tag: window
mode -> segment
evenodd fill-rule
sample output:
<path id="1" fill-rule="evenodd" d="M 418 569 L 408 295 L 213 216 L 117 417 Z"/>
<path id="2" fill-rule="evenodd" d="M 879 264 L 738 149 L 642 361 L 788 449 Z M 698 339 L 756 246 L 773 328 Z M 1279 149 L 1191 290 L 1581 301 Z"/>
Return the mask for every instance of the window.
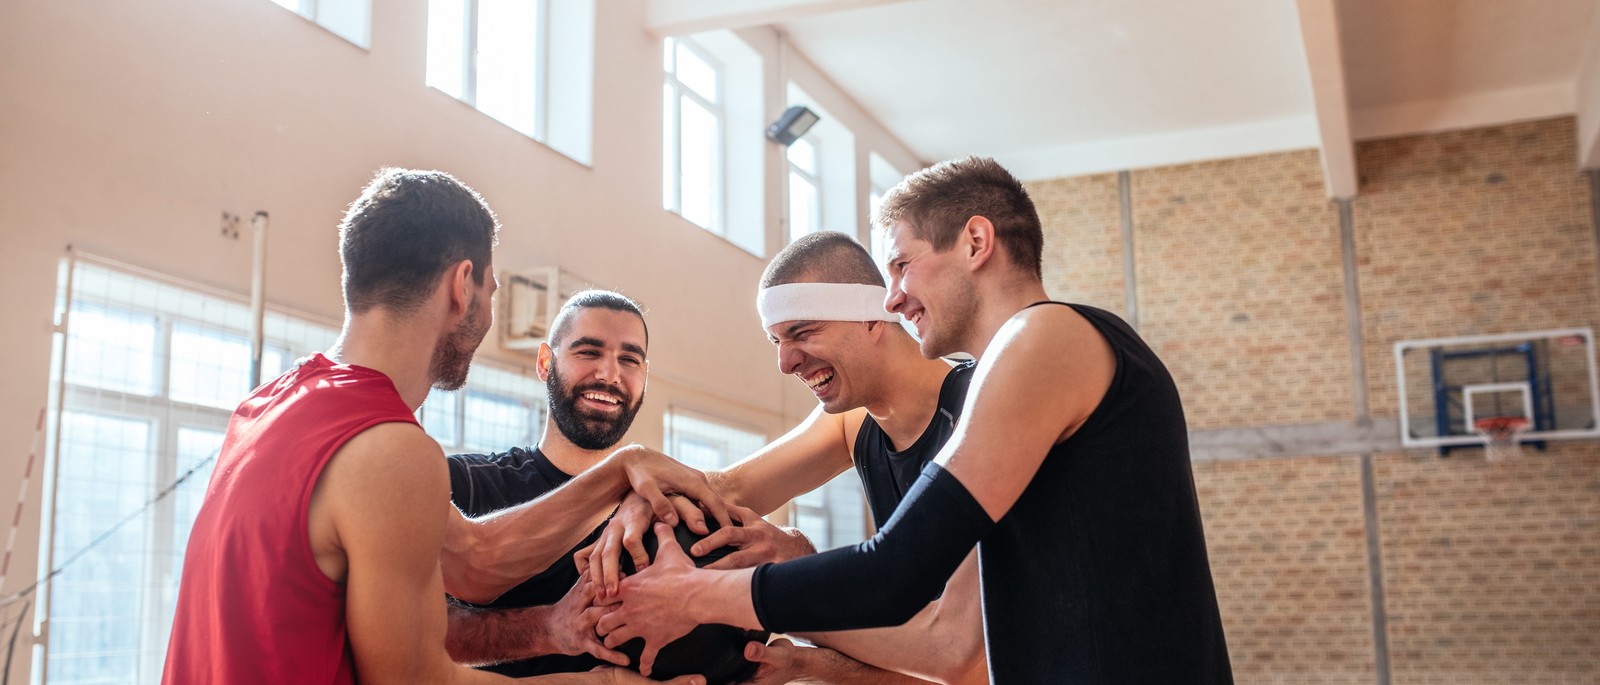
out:
<path id="1" fill-rule="evenodd" d="M 664 43 L 665 80 L 663 87 L 664 127 L 664 206 L 703 228 L 724 235 L 723 151 L 724 119 L 721 94 L 722 71 L 720 65 L 688 40 L 668 38 Z"/>
<path id="2" fill-rule="evenodd" d="M 370 47 L 370 0 L 272 0 L 277 4 L 319 24 L 330 31 L 363 48 Z"/>
<path id="3" fill-rule="evenodd" d="M 814 136 L 797 139 L 787 149 L 789 204 L 789 243 L 807 234 L 822 230 L 822 215 L 821 166 L 818 159 L 818 147 Z"/>
<path id="4" fill-rule="evenodd" d="M 80 257 L 73 268 L 70 292 L 64 289 L 64 392 L 60 401 L 60 447 L 52 475 L 54 527 L 42 536 L 42 563 L 61 570 L 50 584 L 40 615 L 48 617 L 44 659 L 37 663 L 50 683 L 159 683 L 169 636 L 185 549 L 232 411 L 250 390 L 249 308 L 242 299 L 156 276 L 148 276 L 89 257 Z M 481 361 L 473 365 L 466 387 L 455 393 L 431 392 L 420 413 L 425 428 L 449 451 L 490 451 L 534 443 L 544 420 L 544 387 L 534 378 Z M 271 310 L 266 313 L 262 379 L 277 377 L 302 355 L 329 348 L 339 335 L 337 327 Z"/>
<path id="5" fill-rule="evenodd" d="M 765 435 L 673 408 L 668 410 L 665 417 L 665 452 L 688 466 L 702 471 L 715 470 L 728 466 L 758 450 L 767 443 Z"/>
<path id="6" fill-rule="evenodd" d="M 792 523 L 821 551 L 860 542 L 868 538 L 866 522 L 867 511 L 863 492 L 858 475 L 851 468 L 820 487 L 793 500 Z"/>
<path id="7" fill-rule="evenodd" d="M 535 444 L 541 435 L 545 421 L 546 393 L 544 385 L 535 377 L 484 362 L 474 362 L 466 386 L 457 392 L 448 392 L 432 389 L 418 414 L 425 429 L 449 453 L 503 451 L 514 446 L 526 447 Z"/>
<path id="8" fill-rule="evenodd" d="M 580 162 L 587 164 L 591 154 L 594 11 L 594 0 L 429 0 L 426 84 L 468 104 L 508 126 Z"/>
<path id="9" fill-rule="evenodd" d="M 231 413 L 250 388 L 249 307 L 240 299 L 81 257 L 74 263 L 71 291 L 63 291 L 62 302 L 71 304 L 64 321 L 64 390 L 59 401 L 59 450 L 52 470 L 54 527 L 42 537 L 41 558 L 61 571 L 50 583 L 39 615 L 48 617 L 45 659 L 37 663 L 51 683 L 159 683 L 186 543 Z M 270 310 L 265 317 L 264 379 L 279 375 L 300 355 L 329 346 L 339 333 L 334 327 Z M 161 492 L 181 479 L 168 497 Z"/>

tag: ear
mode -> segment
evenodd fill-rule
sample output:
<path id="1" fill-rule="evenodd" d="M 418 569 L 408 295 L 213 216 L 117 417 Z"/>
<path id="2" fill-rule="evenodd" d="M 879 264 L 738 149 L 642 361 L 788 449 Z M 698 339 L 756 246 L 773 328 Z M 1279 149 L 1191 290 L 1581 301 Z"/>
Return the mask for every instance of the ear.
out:
<path id="1" fill-rule="evenodd" d="M 871 338 L 874 343 L 883 337 L 886 322 L 880 320 L 866 321 L 866 327 L 867 335 Z"/>
<path id="2" fill-rule="evenodd" d="M 997 249 L 995 227 L 986 217 L 976 215 L 969 218 L 962 230 L 960 237 L 962 247 L 970 269 L 974 271 L 986 264 Z"/>
<path id="3" fill-rule="evenodd" d="M 554 352 L 548 342 L 541 342 L 538 349 L 536 363 L 536 372 L 537 376 L 541 382 L 548 381 L 549 374 Z"/>
<path id="4" fill-rule="evenodd" d="M 455 316 L 465 316 L 471 305 L 476 287 L 474 282 L 475 266 L 471 260 L 462 260 L 450 269 L 447 273 L 448 290 L 450 294 L 449 303 L 449 313 Z"/>

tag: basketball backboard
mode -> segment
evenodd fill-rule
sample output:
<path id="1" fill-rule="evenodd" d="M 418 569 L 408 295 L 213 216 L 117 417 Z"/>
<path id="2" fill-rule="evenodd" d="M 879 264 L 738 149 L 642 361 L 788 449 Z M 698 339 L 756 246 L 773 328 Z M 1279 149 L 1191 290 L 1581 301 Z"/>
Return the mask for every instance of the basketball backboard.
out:
<path id="1" fill-rule="evenodd" d="M 1594 335 L 1589 328 L 1568 329 L 1403 341 L 1394 344 L 1402 444 L 1406 447 L 1449 447 L 1485 444 L 1486 437 L 1473 429 L 1476 421 L 1500 417 L 1523 417 L 1530 427 L 1520 435 L 1521 442 L 1600 437 L 1600 385 L 1596 377 Z"/>

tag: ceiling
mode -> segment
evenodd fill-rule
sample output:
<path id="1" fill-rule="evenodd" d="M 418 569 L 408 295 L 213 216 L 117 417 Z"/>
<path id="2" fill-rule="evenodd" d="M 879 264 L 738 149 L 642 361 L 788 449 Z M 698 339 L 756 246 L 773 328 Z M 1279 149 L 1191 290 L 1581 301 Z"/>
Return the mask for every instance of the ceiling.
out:
<path id="1" fill-rule="evenodd" d="M 745 22 L 771 23 L 789 36 L 791 44 L 925 161 L 975 154 L 994 156 L 1027 180 L 1308 148 L 1323 148 L 1333 195 L 1354 194 L 1353 141 L 1572 114 L 1578 109 L 1577 77 L 1589 61 L 1600 61 L 1600 14 L 1600 0 L 927 0 L 738 0 Z M 705 0 L 651 0 L 656 3 L 695 2 L 704 7 L 730 3 Z M 1340 193 L 1335 175 L 1349 175 L 1349 188 Z M 1348 174 L 1341 174 L 1339 158 L 1348 158 Z"/>

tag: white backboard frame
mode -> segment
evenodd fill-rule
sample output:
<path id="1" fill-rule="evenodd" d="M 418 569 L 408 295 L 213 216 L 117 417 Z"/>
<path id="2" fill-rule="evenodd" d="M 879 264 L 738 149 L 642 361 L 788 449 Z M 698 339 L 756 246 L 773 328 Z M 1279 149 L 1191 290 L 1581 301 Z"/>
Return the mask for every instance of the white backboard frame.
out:
<path id="1" fill-rule="evenodd" d="M 1587 368 L 1589 388 L 1590 428 L 1536 431 L 1531 429 L 1521 434 L 1519 442 L 1571 439 L 1600 438 L 1600 380 L 1597 376 L 1594 332 L 1589 328 L 1568 328 L 1500 334 L 1400 341 L 1394 344 L 1395 371 L 1398 389 L 1400 439 L 1404 448 L 1430 448 L 1481 445 L 1487 444 L 1487 436 L 1478 434 L 1453 436 L 1413 436 L 1406 384 L 1405 355 L 1408 350 L 1446 346 L 1509 343 L 1544 338 L 1581 337 L 1588 361 Z M 1527 410 L 1531 420 L 1531 403 Z"/>

